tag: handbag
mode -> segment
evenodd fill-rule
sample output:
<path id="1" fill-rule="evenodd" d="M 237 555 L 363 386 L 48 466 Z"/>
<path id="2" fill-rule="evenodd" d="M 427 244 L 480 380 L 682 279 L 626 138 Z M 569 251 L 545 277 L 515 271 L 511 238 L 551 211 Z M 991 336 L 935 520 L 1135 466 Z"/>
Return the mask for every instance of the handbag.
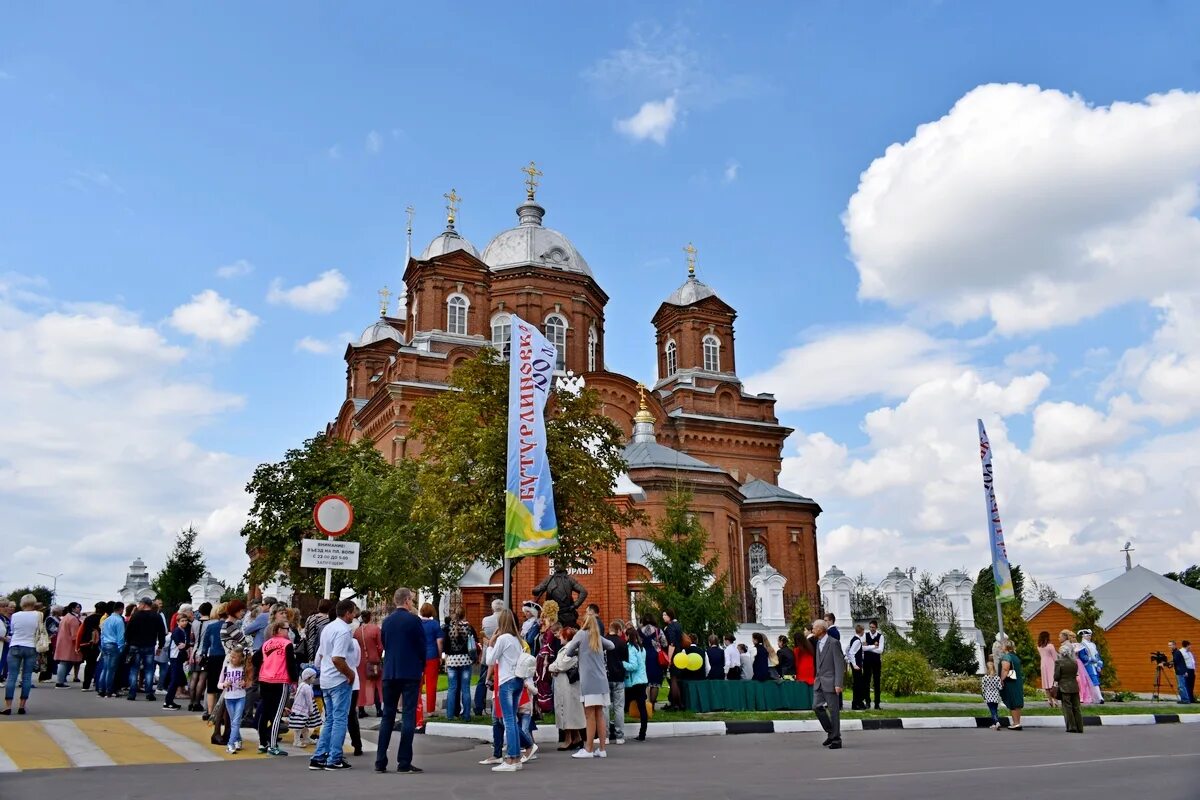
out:
<path id="1" fill-rule="evenodd" d="M 367 663 L 366 668 L 366 676 L 368 680 L 377 680 L 380 676 L 380 663 L 378 662 L 372 661 Z"/>
<path id="2" fill-rule="evenodd" d="M 666 652 L 662 650 L 657 650 L 657 657 L 660 668 L 666 668 L 670 666 L 668 656 Z"/>
<path id="3" fill-rule="evenodd" d="M 569 684 L 577 684 L 580 680 L 580 674 L 578 666 L 574 666 L 565 671 Z"/>
<path id="4" fill-rule="evenodd" d="M 1059 699 L 1059 688 L 1056 686 L 1050 686 L 1046 691 L 1047 695 L 1050 700 L 1055 700 Z"/>
<path id="5" fill-rule="evenodd" d="M 40 614 L 35 634 L 35 651 L 40 654 L 48 652 L 50 648 L 50 638 Z"/>

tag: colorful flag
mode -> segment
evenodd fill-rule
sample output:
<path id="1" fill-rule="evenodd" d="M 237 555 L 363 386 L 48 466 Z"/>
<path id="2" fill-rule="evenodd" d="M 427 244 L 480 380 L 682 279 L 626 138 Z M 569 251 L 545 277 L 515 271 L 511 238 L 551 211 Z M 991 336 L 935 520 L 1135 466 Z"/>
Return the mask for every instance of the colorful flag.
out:
<path id="1" fill-rule="evenodd" d="M 506 502 L 505 557 L 512 558 L 549 553 L 558 547 L 557 527 L 552 480 L 546 450 L 547 442 L 544 419 L 544 410 L 551 388 L 557 350 L 535 327 L 515 316 L 511 316 L 512 342 L 510 362 Z"/>
<path id="2" fill-rule="evenodd" d="M 990 547 L 992 558 L 992 568 L 997 599 L 1003 603 L 1016 600 L 1010 569 L 1003 537 L 1003 533 L 993 486 L 992 456 L 990 446 L 982 420 L 978 420 L 985 499 L 988 521 Z"/>

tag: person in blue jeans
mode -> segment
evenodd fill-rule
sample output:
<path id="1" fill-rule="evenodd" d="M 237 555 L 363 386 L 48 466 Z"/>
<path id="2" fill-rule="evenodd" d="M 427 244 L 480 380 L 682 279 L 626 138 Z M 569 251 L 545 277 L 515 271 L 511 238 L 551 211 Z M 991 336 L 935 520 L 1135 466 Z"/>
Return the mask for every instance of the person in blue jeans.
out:
<path id="1" fill-rule="evenodd" d="M 519 630 L 511 613 L 506 609 L 500 612 L 496 631 L 485 650 L 485 660 L 488 665 L 496 667 L 496 694 L 503 721 L 506 743 L 505 761 L 491 768 L 496 772 L 510 772 L 520 769 L 522 731 L 518 719 L 518 709 L 521 693 L 524 687 L 524 679 L 516 675 L 517 666 L 523 651 Z"/>
<path id="2" fill-rule="evenodd" d="M 125 634 L 130 657 L 128 701 L 136 700 L 139 668 L 142 672 L 147 700 L 154 701 L 155 656 L 162 650 L 166 636 L 165 626 L 159 614 L 154 611 L 151 598 L 144 597 L 139 600 L 138 608 L 131 617 L 127 625 Z"/>
<path id="3" fill-rule="evenodd" d="M 8 677 L 5 689 L 5 707 L 0 714 L 10 715 L 17 684 L 21 683 L 21 695 L 17 714 L 26 714 L 26 706 L 32 687 L 32 675 L 38 661 L 36 643 L 39 631 L 44 631 L 43 615 L 36 608 L 38 600 L 31 594 L 26 594 L 20 599 L 21 611 L 12 614 L 7 623 L 9 646 L 7 655 Z"/>
<path id="4" fill-rule="evenodd" d="M 108 615 L 100 625 L 100 643 L 101 665 L 98 673 L 96 691 L 99 696 L 106 697 L 115 695 L 117 687 L 118 666 L 125 647 L 125 623 L 119 602 L 108 605 Z"/>
<path id="5" fill-rule="evenodd" d="M 349 624 L 357 614 L 357 606 L 352 600 L 342 600 L 336 606 L 334 619 L 325 626 L 321 633 L 316 661 L 325 708 L 325 722 L 309 765 L 310 770 L 345 770 L 352 766 L 343 757 L 343 744 L 346 736 L 355 671 L 349 664 L 356 651 Z"/>
<path id="6" fill-rule="evenodd" d="M 425 636 L 420 620 L 413 611 L 413 591 L 407 588 L 399 588 L 393 596 L 396 609 L 381 623 L 381 635 L 384 647 L 383 687 L 383 716 L 379 730 L 375 768 L 376 773 L 386 773 L 388 764 L 388 751 L 398 708 L 402 715 L 400 738 L 396 751 L 397 773 L 414 774 L 424 771 L 412 764 L 412 746 L 416 725 L 415 718 L 421 680 L 424 672 L 426 647 Z"/>
<path id="7" fill-rule="evenodd" d="M 460 716 L 465 721 L 469 722 L 472 717 L 471 677 L 472 673 L 471 642 L 474 633 L 461 610 L 455 614 L 454 621 L 447 626 L 444 637 L 444 649 L 446 669 L 448 678 L 448 689 L 446 705 L 447 721 L 453 720 Z"/>

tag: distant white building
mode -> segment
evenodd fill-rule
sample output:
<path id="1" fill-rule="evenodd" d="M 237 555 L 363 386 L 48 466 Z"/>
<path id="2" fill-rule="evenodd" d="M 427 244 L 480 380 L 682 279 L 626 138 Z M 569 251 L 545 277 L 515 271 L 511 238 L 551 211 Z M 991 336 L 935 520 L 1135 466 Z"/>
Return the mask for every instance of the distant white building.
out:
<path id="1" fill-rule="evenodd" d="M 157 593 L 151 588 L 148 568 L 140 558 L 136 558 L 130 565 L 125 584 L 119 591 L 122 602 L 127 605 L 134 603 L 144 597 L 157 598 Z"/>

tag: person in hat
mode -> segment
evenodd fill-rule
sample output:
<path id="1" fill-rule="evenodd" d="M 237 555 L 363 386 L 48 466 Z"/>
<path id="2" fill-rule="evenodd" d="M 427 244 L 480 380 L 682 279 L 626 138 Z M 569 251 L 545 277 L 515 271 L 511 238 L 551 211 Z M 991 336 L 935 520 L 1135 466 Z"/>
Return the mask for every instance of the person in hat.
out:
<path id="1" fill-rule="evenodd" d="M 1095 694 L 1100 704 L 1104 702 L 1101 690 L 1101 671 L 1103 667 L 1103 663 L 1098 646 L 1093 641 L 1093 631 L 1089 629 L 1081 629 L 1078 634 L 1082 649 L 1087 651 L 1088 657 L 1085 659 L 1081 658 L 1090 679 L 1095 688 Z"/>

